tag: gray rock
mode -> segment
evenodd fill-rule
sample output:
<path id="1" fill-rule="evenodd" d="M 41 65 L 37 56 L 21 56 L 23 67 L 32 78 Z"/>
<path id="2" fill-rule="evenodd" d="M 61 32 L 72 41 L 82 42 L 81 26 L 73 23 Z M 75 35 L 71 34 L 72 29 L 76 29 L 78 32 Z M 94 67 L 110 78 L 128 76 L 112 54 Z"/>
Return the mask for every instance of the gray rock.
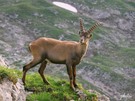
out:
<path id="1" fill-rule="evenodd" d="M 5 62 L 3 57 L 0 55 L 0 66 L 7 66 Z M 0 99 L 0 101 L 1 101 L 1 100 Z"/>
<path id="2" fill-rule="evenodd" d="M 12 84 L 14 83 L 6 79 L 4 79 L 2 83 L 1 85 L 0 83 L 0 101 L 26 101 L 26 92 L 25 92 L 23 84 L 19 78 L 18 81 L 16 84 Z"/>
<path id="3" fill-rule="evenodd" d="M 98 101 L 110 101 L 109 97 L 106 96 L 102 94 L 102 95 L 96 91 L 94 90 L 88 90 L 88 92 L 97 94 L 98 98 Z"/>
<path id="4" fill-rule="evenodd" d="M 84 101 L 86 101 L 87 97 L 86 93 L 85 95 L 84 92 L 81 90 L 77 89 L 76 92 L 79 97 L 79 100 Z"/>
<path id="5" fill-rule="evenodd" d="M 93 18 L 100 19 L 105 19 L 110 17 L 111 15 L 109 12 L 100 10 L 98 9 L 92 9 L 90 13 L 91 13 Z"/>
<path id="6" fill-rule="evenodd" d="M 132 26 L 133 28 L 133 23 L 134 22 L 123 19 L 119 19 L 118 26 L 120 29 L 125 30 L 131 30 Z"/>

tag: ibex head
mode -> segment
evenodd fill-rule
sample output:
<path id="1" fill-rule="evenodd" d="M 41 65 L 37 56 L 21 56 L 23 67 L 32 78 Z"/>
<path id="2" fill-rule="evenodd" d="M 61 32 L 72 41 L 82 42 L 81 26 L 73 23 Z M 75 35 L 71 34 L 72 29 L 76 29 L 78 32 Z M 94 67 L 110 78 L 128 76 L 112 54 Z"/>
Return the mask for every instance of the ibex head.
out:
<path id="1" fill-rule="evenodd" d="M 82 44 L 86 44 L 92 36 L 91 32 L 98 26 L 101 24 L 99 23 L 97 23 L 91 27 L 88 31 L 85 30 L 83 26 L 82 19 L 80 19 L 80 32 L 79 30 L 80 38 L 80 43 Z"/>

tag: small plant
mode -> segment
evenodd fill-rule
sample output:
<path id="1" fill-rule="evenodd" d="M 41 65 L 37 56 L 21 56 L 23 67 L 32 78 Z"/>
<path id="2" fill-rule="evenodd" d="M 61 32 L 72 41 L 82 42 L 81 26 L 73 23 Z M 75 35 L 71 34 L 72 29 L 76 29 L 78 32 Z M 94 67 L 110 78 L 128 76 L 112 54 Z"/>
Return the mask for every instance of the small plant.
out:
<path id="1" fill-rule="evenodd" d="M 1 83 L 3 79 L 7 79 L 11 81 L 15 84 L 17 81 L 18 76 L 19 77 L 20 72 L 13 69 L 8 69 L 10 68 L 0 66 L 0 83 Z"/>

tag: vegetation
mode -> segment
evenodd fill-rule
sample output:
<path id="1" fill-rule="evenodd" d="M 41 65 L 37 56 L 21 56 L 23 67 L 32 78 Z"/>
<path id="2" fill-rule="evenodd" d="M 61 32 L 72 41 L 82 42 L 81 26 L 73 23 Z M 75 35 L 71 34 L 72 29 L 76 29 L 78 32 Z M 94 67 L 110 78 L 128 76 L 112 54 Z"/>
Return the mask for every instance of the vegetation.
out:
<path id="1" fill-rule="evenodd" d="M 55 77 L 52 78 L 52 77 L 47 76 L 47 78 L 51 85 L 45 85 L 41 79 L 40 75 L 37 73 L 29 73 L 27 76 L 27 78 L 26 83 L 27 83 L 25 87 L 27 91 L 28 90 L 33 92 L 34 93 L 27 96 L 27 101 L 37 101 L 35 100 L 40 101 L 66 101 L 73 100 L 78 101 L 79 97 L 79 95 L 77 93 L 70 89 L 69 83 L 67 81 L 60 79 L 59 79 Z M 5 67 L 0 66 L 0 81 L 1 83 L 3 79 L 8 79 L 14 83 L 14 84 L 16 83 L 18 78 L 20 78 L 22 73 L 19 71 L 14 69 L 10 69 Z M 79 84 L 79 89 L 80 87 L 82 91 L 83 89 L 83 91 L 87 96 L 87 100 L 85 101 L 97 101 L 97 95 L 93 93 L 89 93 L 88 91 L 84 90 L 82 86 L 80 85 Z"/>
<path id="2" fill-rule="evenodd" d="M 126 39 L 127 35 L 133 34 L 135 29 L 132 29 L 132 34 L 129 30 L 123 31 L 118 27 L 119 19 L 130 21 L 130 19 L 125 17 L 127 13 L 133 20 L 135 15 L 129 15 L 135 12 L 135 2 L 132 0 L 70 0 L 69 2 L 76 5 L 80 11 L 80 12 L 84 11 L 81 15 L 81 13 L 76 14 L 60 8 L 55 6 L 50 3 L 50 0 L 0 0 L 0 12 L 5 16 L 1 19 L 2 23 L 8 21 L 8 23 L 18 26 L 22 28 L 24 32 L 16 34 L 24 35 L 32 37 L 29 42 L 35 38 L 35 39 L 42 36 L 50 37 L 58 39 L 62 36 L 62 40 L 73 40 L 78 41 L 79 37 L 78 33 L 79 29 L 79 19 L 80 17 L 84 19 L 84 26 L 88 29 L 94 23 L 95 23 L 94 19 L 90 19 L 92 15 L 86 11 L 95 10 L 101 10 L 101 14 L 107 11 L 111 15 L 109 18 L 101 19 L 97 19 L 107 24 L 107 27 L 101 27 L 97 29 L 93 32 L 93 37 L 90 43 L 90 52 L 93 56 L 90 57 L 89 53 L 83 60 L 79 66 L 78 70 L 85 67 L 89 70 L 85 71 L 85 72 L 93 70 L 97 71 L 95 75 L 98 81 L 102 83 L 111 88 L 114 89 L 113 83 L 115 83 L 118 88 L 115 90 L 119 92 L 122 89 L 129 89 L 119 93 L 123 94 L 126 92 L 130 94 L 134 87 L 134 79 L 135 78 L 131 79 L 134 75 L 132 71 L 135 67 L 135 54 L 134 41 L 134 37 L 133 40 L 131 35 L 132 43 L 130 43 L 130 38 Z M 26 56 L 25 49 L 28 43 L 24 40 L 25 44 L 24 47 L 19 50 L 18 45 L 15 46 L 18 52 L 16 54 L 16 51 L 12 52 L 5 51 L 5 49 L 0 49 L 1 54 L 10 59 L 11 61 L 14 55 L 18 60 L 15 60 L 14 65 L 21 67 L 25 62 L 24 57 L 29 58 L 29 56 Z M 42 83 L 35 84 L 35 88 L 31 88 L 29 79 L 33 79 L 28 76 L 27 87 L 29 89 L 35 90 L 35 92 L 40 92 L 37 96 L 41 96 L 45 93 L 42 91 L 42 85 L 43 85 L 42 81 L 34 81 Z M 3 38 L 3 33 L 8 33 L 6 28 L 0 27 L 0 32 L 1 40 L 5 42 L 2 43 L 2 47 L 8 47 L 7 45 L 9 44 L 10 47 L 14 47 L 11 45 L 19 41 L 13 40 L 12 44 L 6 42 Z M 16 76 L 12 77 L 13 75 L 9 73 L 5 73 L 6 69 L 2 70 L 0 73 L 1 76 L 0 81 L 4 77 L 8 77 L 8 75 L 11 75 L 10 80 L 16 82 Z M 52 88 L 54 93 L 56 93 L 55 89 L 59 89 L 53 85 L 55 80 L 51 82 L 51 77 L 47 77 L 53 86 Z M 35 93 L 27 99 L 37 99 Z M 109 10 L 116 10 L 116 13 L 120 13 L 112 15 L 109 11 Z M 104 74 L 108 74 L 109 79 L 105 80 L 103 76 Z M 102 91 L 100 87 L 94 85 L 92 85 L 99 90 Z M 49 91 L 45 96 L 51 97 Z M 38 77 L 38 74 L 30 74 L 33 75 L 37 75 L 34 77 Z M 43 89 L 47 89 L 48 86 L 43 87 Z M 122 83 L 128 86 L 121 86 Z M 100 44 L 96 46 L 96 41 Z M 114 22 L 114 26 L 117 28 L 112 28 Z M 83 83 L 84 78 L 80 80 Z M 68 83 L 64 83 L 64 85 L 68 85 Z M 24 48 L 24 52 L 20 53 L 21 52 Z M 6 37 L 11 36 L 7 34 Z M 53 75 L 59 75 L 59 73 Z M 9 48 L 9 50 L 14 50 Z M 98 47 L 97 49 L 94 47 Z M 39 87 L 41 84 L 41 88 Z M 68 94 L 62 95 L 64 96 Z M 75 96 L 72 98 L 76 98 Z M 18 54 L 20 55 L 17 57 Z M 65 89 L 67 88 L 62 88 Z"/>
<path id="3" fill-rule="evenodd" d="M 2 3 L 0 4 L 4 3 L 5 4 L 0 7 L 1 8 L 0 11 L 2 12 L 6 12 L 4 13 L 8 14 L 6 15 L 11 17 L 11 20 L 15 20 L 15 24 L 17 24 L 18 21 L 22 21 L 20 22 L 25 24 L 24 28 L 25 27 L 28 27 L 29 30 L 31 30 L 35 29 L 39 31 L 36 36 L 40 37 L 41 36 L 45 35 L 49 37 L 57 38 L 57 40 L 62 33 L 67 41 L 68 39 L 73 40 L 79 41 L 78 40 L 78 36 L 79 22 L 78 15 L 75 14 L 66 10 L 61 9 L 58 7 L 54 6 L 46 1 L 42 0 L 38 1 L 39 0 L 30 1 L 32 0 L 21 0 L 17 2 L 12 3 L 14 4 L 12 5 L 9 4 L 11 3 L 5 3 L 1 1 Z M 86 25 L 84 26 L 89 26 L 93 24 L 94 22 L 93 20 L 89 20 L 88 18 L 88 21 L 90 25 Z M 74 26 L 74 28 L 72 28 L 72 26 L 74 23 L 78 23 L 78 27 Z M 59 28 L 59 25 L 62 25 L 60 24 L 67 25 L 65 26 L 63 26 L 63 28 Z M 100 32 L 103 32 L 103 30 L 101 30 L 97 29 L 98 33 Z M 68 31 L 68 33 L 64 30 L 67 30 L 70 29 L 70 34 Z M 98 39 L 98 34 L 94 37 L 96 38 L 97 37 Z M 17 15 L 18 16 L 14 18 L 15 15 Z M 73 31 L 77 33 L 72 33 Z M 85 18 L 86 19 L 87 21 L 87 18 Z M 9 0 L 8 2 L 10 2 Z M 56 25 L 57 23 L 58 25 Z"/>
<path id="4" fill-rule="evenodd" d="M 20 72 L 18 70 L 10 69 L 9 68 L 0 66 L 0 83 L 4 80 L 2 79 L 7 79 L 11 81 L 15 84 L 17 81 L 17 79 L 20 74 Z"/>
<path id="5" fill-rule="evenodd" d="M 28 96 L 27 99 L 28 101 L 32 101 L 36 100 L 41 101 L 66 101 L 73 100 L 78 101 L 78 97 L 77 93 L 71 90 L 68 82 L 64 80 L 60 79 L 59 79 L 55 77 L 52 78 L 52 77 L 47 76 L 47 78 L 50 83 L 50 85 L 45 85 L 41 79 L 41 78 L 37 73 L 33 73 L 27 76 L 26 84 L 27 82 L 26 89 L 33 91 L 34 91 L 34 93 Z M 88 101 L 96 101 L 97 99 L 97 98 L 96 94 L 91 94 L 84 90 L 80 84 L 79 87 L 80 88 L 87 94 L 87 97 Z"/>
<path id="6" fill-rule="evenodd" d="M 100 0 L 94 0 L 96 1 L 92 0 L 78 0 L 80 1 L 72 0 L 75 2 L 79 2 L 80 4 L 87 5 L 89 7 L 94 8 L 98 8 L 103 10 L 107 10 L 105 9 L 108 8 L 119 9 L 122 13 L 126 11 L 130 11 L 128 10 L 132 11 L 135 11 L 134 7 L 135 3 L 135 2 L 131 0 L 131 1 L 116 0 L 111 1 L 113 0 L 108 0 L 104 2 L 103 2 Z"/>

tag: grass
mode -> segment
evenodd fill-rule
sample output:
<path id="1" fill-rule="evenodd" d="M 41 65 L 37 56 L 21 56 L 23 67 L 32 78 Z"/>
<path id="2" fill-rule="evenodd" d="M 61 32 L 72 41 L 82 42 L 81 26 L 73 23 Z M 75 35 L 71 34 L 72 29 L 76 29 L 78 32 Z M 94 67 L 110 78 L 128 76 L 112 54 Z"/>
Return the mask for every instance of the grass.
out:
<path id="1" fill-rule="evenodd" d="M 122 62 L 124 63 L 122 64 L 126 66 L 128 64 L 131 68 L 135 68 L 135 61 L 134 63 L 135 59 L 134 51 L 135 53 L 135 48 L 130 47 L 126 48 L 124 47 L 120 47 L 120 51 L 119 49 L 116 55 L 120 57 L 120 58 L 124 60 Z M 126 57 L 126 58 L 125 59 L 125 57 Z"/>
<path id="2" fill-rule="evenodd" d="M 12 5 L 5 4 L 5 5 L 0 7 L 0 11 L 3 12 L 5 12 L 7 15 L 14 16 L 16 13 L 18 16 L 19 17 L 10 19 L 13 23 L 13 19 L 17 24 L 18 21 L 22 21 L 20 22 L 25 23 L 25 27 L 29 28 L 31 30 L 35 29 L 35 28 L 39 30 L 41 32 L 37 34 L 43 33 L 39 36 L 43 36 L 43 34 L 44 34 L 49 37 L 58 38 L 61 34 L 65 34 L 66 36 L 66 31 L 65 33 L 64 28 L 56 28 L 58 27 L 53 25 L 58 24 L 59 24 L 59 22 L 65 23 L 69 25 L 70 25 L 71 20 L 76 22 L 78 19 L 77 20 L 77 15 L 73 13 L 66 10 L 64 10 L 58 7 L 54 6 L 46 1 L 42 0 L 39 1 L 35 0 L 34 1 L 28 0 L 22 0 Z M 70 33 L 67 38 L 77 38 L 75 37 L 71 37 Z M 38 15 L 33 15 L 36 13 L 38 13 Z M 4 2 L 5 1 L 1 2 L 4 3 Z M 68 20 L 69 18 L 70 20 L 70 21 Z"/>
<path id="3" fill-rule="evenodd" d="M 68 101 L 73 100 L 78 101 L 78 96 L 75 92 L 71 90 L 68 82 L 64 80 L 54 77 L 53 78 L 48 76 L 47 77 L 47 78 L 50 83 L 50 85 L 45 85 L 41 79 L 41 77 L 36 73 L 32 73 L 27 76 L 27 81 L 26 81 L 27 83 L 26 88 L 30 90 L 32 90 L 35 92 L 27 97 L 27 101 L 36 101 L 34 100 L 41 101 Z M 87 93 L 88 99 L 87 101 L 97 101 L 97 97 L 96 94 L 90 93 L 89 93 L 85 90 L 83 88 L 80 84 L 79 86 L 85 93 L 86 95 Z"/>
<path id="4" fill-rule="evenodd" d="M 85 17 L 85 16 L 73 13 L 55 6 L 45 0 L 20 0 L 16 2 L 17 1 L 9 0 L 1 0 L 0 3 L 0 12 L 4 12 L 7 16 L 11 16 L 15 14 L 19 14 L 17 18 L 11 18 L 10 21 L 16 25 L 22 26 L 17 22 L 19 21 L 22 23 L 26 23 L 24 27 L 24 29 L 30 29 L 32 32 L 35 28 L 40 31 L 38 32 L 40 33 L 34 33 L 36 37 L 45 36 L 54 38 L 59 39 L 59 36 L 64 35 L 65 40 L 74 40 L 78 41 L 79 37 L 78 33 L 74 33 L 79 31 L 79 22 L 78 18 L 81 17 L 88 23 L 84 24 L 87 30 L 88 28 L 94 24 L 95 21 L 91 21 L 93 20 L 88 17 Z M 91 66 L 97 68 L 97 67 L 101 69 L 101 71 L 106 72 L 112 74 L 113 81 L 118 80 L 119 82 L 118 78 L 123 78 L 123 76 L 118 74 L 118 75 L 115 74 L 113 70 L 114 67 L 122 68 L 127 66 L 128 67 L 135 68 L 135 61 L 134 63 L 135 57 L 134 53 L 135 49 L 133 48 L 126 48 L 120 47 L 114 44 L 116 42 L 111 42 L 108 38 L 108 43 L 106 47 L 104 49 L 108 53 L 110 54 L 100 54 L 95 56 L 90 59 L 86 58 L 86 62 L 88 61 L 89 63 L 83 63 L 79 66 L 82 67 L 87 66 L 87 67 Z M 31 74 L 27 76 L 27 87 L 30 89 L 35 90 L 35 93 L 29 96 L 27 100 L 34 100 L 38 99 L 42 101 L 43 99 L 48 100 L 53 96 L 55 95 L 56 97 L 56 101 L 64 99 L 65 96 L 68 99 L 72 99 L 70 98 L 76 99 L 76 95 L 72 96 L 72 97 L 67 94 L 65 91 L 64 95 L 62 92 L 65 90 L 70 93 L 74 93 L 66 90 L 69 90 L 69 85 L 66 81 L 62 81 L 56 78 L 57 79 L 52 79 L 51 77 L 47 77 L 50 82 L 53 86 L 44 86 L 43 82 L 38 74 Z M 129 1 L 129 2 L 121 0 L 108 0 L 103 3 L 99 1 L 98 1 L 97 5 L 90 2 L 92 1 L 86 0 L 73 0 L 74 2 L 78 2 L 85 5 L 85 4 L 90 8 L 94 7 L 96 9 L 106 10 L 106 8 L 109 8 L 118 10 L 123 14 L 128 11 L 135 11 L 134 7 L 135 3 Z M 99 27 L 93 32 L 93 36 L 92 40 L 100 40 L 104 39 L 108 36 L 107 33 L 111 33 L 111 28 L 109 29 L 110 28 Z M 10 70 L 9 68 L 7 72 L 6 69 L 3 69 L 2 70 L 0 66 L 0 80 L 2 82 L 3 78 L 7 78 L 9 79 L 15 83 L 17 79 L 16 78 L 16 77 L 20 77 L 17 72 L 14 73 L 14 69 L 10 74 Z M 58 26 L 53 26 L 56 24 L 65 24 L 69 27 L 65 28 L 58 28 Z M 48 88 L 52 88 L 54 94 L 47 92 L 46 91 Z M 0 28 L 0 33 L 4 33 L 4 29 Z M 65 82 L 63 87 L 61 87 L 61 82 Z M 35 12 L 36 13 L 40 14 L 38 16 L 34 16 Z M 58 89 L 60 86 L 63 90 L 61 91 Z M 72 33 L 65 32 L 68 30 L 72 31 L 70 32 Z M 19 65 L 20 62 L 16 62 L 15 64 Z M 58 96 L 62 95 L 62 98 L 58 99 L 60 97 Z M 75 24 L 74 28 L 70 25 L 74 25 Z M 109 46 L 110 47 L 112 48 L 110 52 Z M 3 52 L 3 54 L 7 54 L 5 53 Z M 42 91 L 42 90 L 46 90 L 44 91 L 46 92 Z M 58 91 L 60 91 L 60 95 L 59 93 Z M 45 97 L 48 96 L 48 98 Z M 106 45 L 105 43 L 104 46 Z M 112 51 L 113 48 L 113 53 Z"/>
<path id="5" fill-rule="evenodd" d="M 68 39 L 73 40 L 79 41 L 78 40 L 79 34 L 78 36 L 79 26 L 79 22 L 78 15 L 74 13 L 68 11 L 60 8 L 51 4 L 46 1 L 42 0 L 37 1 L 37 0 L 32 1 L 30 0 L 20 0 L 22 1 L 14 2 L 13 1 L 13 5 L 8 5 L 11 3 L 4 4 L 4 5 L 0 7 L 0 11 L 3 12 L 5 12 L 7 15 L 14 16 L 16 13 L 18 16 L 19 17 L 10 19 L 13 23 L 15 21 L 14 25 L 15 24 L 19 25 L 16 23 L 19 21 L 20 21 L 25 24 L 24 28 L 25 27 L 31 30 L 35 29 L 35 28 L 40 31 L 39 32 L 37 36 L 39 37 L 44 35 L 50 37 L 56 38 L 58 39 L 61 34 L 65 34 L 64 35 L 68 41 Z M 58 24 L 60 23 L 65 23 L 68 27 L 69 28 L 59 28 L 56 26 L 53 25 Z M 75 26 L 74 28 L 70 27 L 70 26 L 74 24 L 74 23 L 78 23 L 78 27 Z M 73 34 L 71 34 L 67 32 L 64 31 L 69 29 L 71 31 L 72 31 Z M 96 30 L 98 33 L 103 32 L 101 29 L 98 29 Z M 95 36 L 94 39 L 99 38 L 98 35 L 97 33 L 96 35 L 94 31 Z M 92 23 L 93 25 L 93 21 L 89 19 L 87 19 L 90 24 Z M 33 15 L 36 13 L 38 13 L 38 15 L 36 16 Z M 89 30 L 90 25 L 87 25 Z M 5 1 L 5 2 L 9 2 L 10 1 Z M 4 2 L 3 0 L 3 2 L 1 1 L 3 4 Z M 76 31 L 77 33 L 75 33 Z"/>
<path id="6" fill-rule="evenodd" d="M 83 0 L 81 1 L 77 1 L 77 2 L 81 3 L 82 4 L 86 5 L 91 8 L 93 7 L 96 8 L 103 10 L 106 10 L 106 8 L 110 8 L 119 10 L 123 13 L 126 11 L 130 11 L 128 10 L 132 11 L 135 11 L 134 7 L 135 3 L 133 2 L 128 1 L 124 0 L 109 0 L 102 2 L 97 0 L 97 2 L 96 0 L 94 4 L 94 0 L 88 1 L 90 0 Z M 74 0 L 75 3 L 76 1 L 77 0 Z"/>
<path id="7" fill-rule="evenodd" d="M 6 67 L 0 66 L 0 83 L 4 80 L 2 79 L 7 79 L 11 81 L 15 84 L 17 81 L 17 79 L 20 75 L 21 77 L 20 72 L 20 71 L 12 69 L 10 69 Z"/>
<path id="8" fill-rule="evenodd" d="M 65 80 L 64 80 L 54 77 L 53 78 L 49 76 L 47 76 L 47 78 L 50 83 L 50 85 L 45 85 L 41 79 L 40 75 L 37 73 L 28 73 L 28 75 L 26 77 L 26 84 L 25 88 L 28 90 L 33 91 L 34 93 L 27 96 L 27 101 L 68 101 L 73 100 L 78 101 L 79 98 L 76 92 L 75 92 L 71 89 L 70 88 L 69 83 Z M 11 81 L 15 84 L 18 81 L 16 80 L 22 76 L 22 73 L 18 70 L 12 69 L 8 69 L 10 68 L 0 66 L 0 82 L 1 84 L 4 79 L 7 79 Z M 82 91 L 87 95 L 87 100 L 85 101 L 97 101 L 97 95 L 93 93 L 89 93 L 86 89 L 85 91 L 81 85 L 79 85 L 79 89 L 80 87 Z"/>

